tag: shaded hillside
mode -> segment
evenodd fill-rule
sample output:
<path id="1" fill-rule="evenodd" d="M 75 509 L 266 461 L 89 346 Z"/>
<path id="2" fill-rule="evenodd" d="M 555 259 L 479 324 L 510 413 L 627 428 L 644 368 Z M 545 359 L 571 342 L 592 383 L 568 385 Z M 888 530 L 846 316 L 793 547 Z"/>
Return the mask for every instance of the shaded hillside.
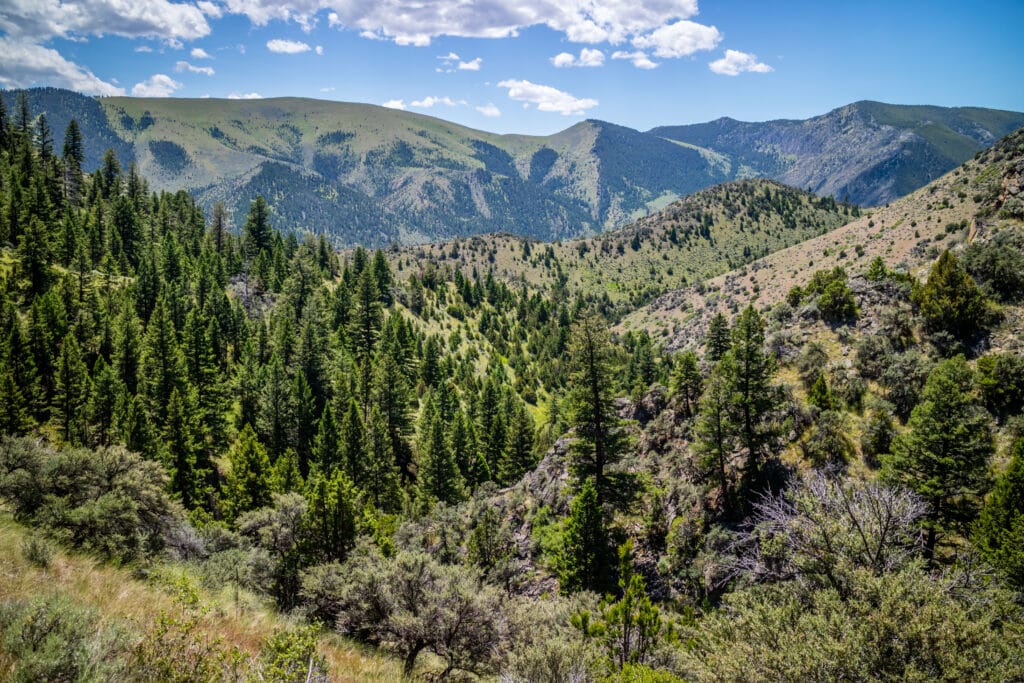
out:
<path id="1" fill-rule="evenodd" d="M 784 300 L 791 287 L 804 284 L 812 271 L 840 266 L 852 275 L 865 272 L 872 261 L 880 257 L 888 267 L 913 272 L 933 260 L 941 250 L 983 239 L 997 231 L 1002 221 L 1017 222 L 1023 218 L 1021 188 L 1024 129 L 1007 137 L 953 171 L 908 196 L 823 235 L 775 253 L 700 284 L 669 293 L 629 315 L 622 324 L 623 329 L 644 329 L 674 347 L 688 345 L 698 338 L 716 312 L 736 311 L 750 301 L 763 308 Z"/>
<path id="2" fill-rule="evenodd" d="M 543 245 L 514 235 L 490 235 L 410 248 L 390 254 L 396 269 L 420 272 L 428 266 L 444 265 L 471 273 L 492 271 L 498 277 L 546 289 L 604 300 L 621 312 L 645 303 L 663 292 L 704 279 L 837 227 L 859 214 L 857 209 L 767 180 L 759 179 L 722 184 L 699 192 L 619 230 L 595 237 Z"/>
<path id="3" fill-rule="evenodd" d="M 807 120 L 779 120 L 753 124 L 724 118 L 700 125 L 655 127 L 650 133 L 717 151 L 732 160 L 731 174 L 739 176 L 764 175 L 793 186 L 871 206 L 886 204 L 932 181 L 1024 123 L 1024 114 L 989 109 L 891 105 L 863 100 Z"/>

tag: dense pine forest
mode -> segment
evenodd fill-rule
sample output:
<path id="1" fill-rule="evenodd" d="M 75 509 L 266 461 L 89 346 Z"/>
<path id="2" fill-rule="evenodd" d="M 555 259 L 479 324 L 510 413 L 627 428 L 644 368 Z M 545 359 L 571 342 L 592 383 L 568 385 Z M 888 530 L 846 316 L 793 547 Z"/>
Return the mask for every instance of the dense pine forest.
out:
<path id="1" fill-rule="evenodd" d="M 1024 357 L 1019 343 L 1024 295 L 1024 132 L 1013 134 L 979 156 L 986 185 L 972 232 L 956 224 L 941 251 L 919 253 L 919 268 L 878 258 L 862 273 L 836 267 L 808 273 L 781 303 L 717 315 L 679 351 L 667 351 L 644 330 L 611 334 L 624 308 L 599 290 L 510 278 L 479 262 L 426 258 L 423 250 L 334 251 L 325 238 L 277 233 L 264 198 L 256 197 L 237 231 L 222 205 L 206 216 L 189 193 L 152 192 L 133 165 L 123 169 L 111 151 L 96 172 L 85 173 L 82 135 L 73 119 L 58 150 L 46 119 L 21 96 L 11 111 L 0 109 L 0 472 L 0 672 L 13 680 L 446 680 L 668 682 L 686 680 L 1013 680 L 1024 678 Z M 143 607 L 88 593 L 100 576 Z M 859 214 L 832 201 L 823 209 L 797 197 L 793 210 Z M 543 244 L 517 243 L 524 262 L 544 260 Z M 759 199 L 748 182 L 732 195 Z"/>

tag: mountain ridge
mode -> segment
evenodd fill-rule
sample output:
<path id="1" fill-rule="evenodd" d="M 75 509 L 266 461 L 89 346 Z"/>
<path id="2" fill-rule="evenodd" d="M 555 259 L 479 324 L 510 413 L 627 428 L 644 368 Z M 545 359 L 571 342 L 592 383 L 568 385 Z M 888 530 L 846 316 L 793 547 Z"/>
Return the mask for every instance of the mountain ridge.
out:
<path id="1" fill-rule="evenodd" d="M 990 135 L 994 141 L 1011 124 L 1024 125 L 1024 114 L 976 108 L 949 108 L 858 102 L 811 119 L 748 123 L 725 118 L 703 124 L 659 127 L 646 132 L 591 118 L 548 136 L 487 133 L 427 115 L 371 105 L 291 97 L 245 100 L 110 97 L 94 98 L 52 88 L 26 90 L 33 112 L 46 112 L 59 150 L 67 120 L 79 117 L 86 145 L 86 168 L 96 168 L 105 147 L 113 147 L 124 166 L 133 162 L 155 191 L 189 189 L 208 212 L 218 200 L 225 203 L 236 227 L 242 225 L 249 202 L 260 194 L 267 198 L 275 228 L 327 234 L 339 245 L 433 242 L 488 232 L 509 232 L 549 241 L 599 234 L 626 224 L 701 189 L 729 180 L 760 176 L 860 204 L 883 203 L 922 185 L 970 157 Z M 17 91 L 3 92 L 10 110 Z"/>

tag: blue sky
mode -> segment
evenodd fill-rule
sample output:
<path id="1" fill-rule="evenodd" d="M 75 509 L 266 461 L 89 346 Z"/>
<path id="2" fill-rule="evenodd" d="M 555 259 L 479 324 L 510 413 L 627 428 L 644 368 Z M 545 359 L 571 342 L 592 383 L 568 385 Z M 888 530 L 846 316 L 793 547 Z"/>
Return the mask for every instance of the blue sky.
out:
<path id="1" fill-rule="evenodd" d="M 1024 3 L 1020 0 L 807 2 L 711 0 L 431 0 L 75 0 L 0 0 L 0 87 L 51 85 L 97 94 L 188 97 L 257 97 L 298 96 L 396 106 L 495 132 L 545 134 L 561 130 L 584 118 L 597 118 L 644 130 L 654 126 L 699 122 L 725 116 L 746 120 L 809 117 L 863 98 L 903 104 L 971 105 L 1024 111 Z"/>

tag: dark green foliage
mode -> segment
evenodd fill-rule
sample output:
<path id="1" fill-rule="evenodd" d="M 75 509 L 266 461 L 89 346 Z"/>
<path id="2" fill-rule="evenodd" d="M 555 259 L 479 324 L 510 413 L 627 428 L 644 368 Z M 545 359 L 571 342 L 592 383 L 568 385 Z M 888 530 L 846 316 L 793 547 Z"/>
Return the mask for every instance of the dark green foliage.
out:
<path id="1" fill-rule="evenodd" d="M 974 525 L 972 537 L 982 557 L 1000 571 L 1011 585 L 1020 590 L 1024 585 L 1024 440 L 1018 440 L 1012 450 L 1010 462 L 1006 470 L 999 476 Z"/>
<path id="2" fill-rule="evenodd" d="M 947 250 L 942 253 L 931 269 L 926 283 L 915 288 L 911 296 L 923 320 L 925 329 L 932 334 L 944 333 L 960 344 L 972 344 L 987 328 L 993 319 L 994 315 L 985 297 L 971 277 L 964 270 L 954 255 Z M 952 349 L 942 347 L 946 351 L 955 351 L 955 344 Z"/>
<path id="3" fill-rule="evenodd" d="M 423 414 L 420 419 L 422 429 L 419 447 L 420 455 L 418 472 L 419 488 L 422 496 L 428 501 L 442 501 L 449 504 L 456 503 L 464 497 L 464 483 L 455 458 L 448 443 L 435 396 L 431 394 L 426 403 Z"/>
<path id="4" fill-rule="evenodd" d="M 695 415 L 697 403 L 701 395 L 703 387 L 703 378 L 700 372 L 696 355 L 691 350 L 681 354 L 677 359 L 672 375 L 672 391 L 681 403 L 684 411 L 688 416 Z"/>
<path id="5" fill-rule="evenodd" d="M 613 584 L 613 567 L 612 554 L 602 512 L 593 478 L 586 478 L 571 504 L 564 532 L 564 544 L 558 558 L 559 580 L 560 589 L 564 594 L 587 589 L 601 593 L 611 588 Z"/>
<path id="6" fill-rule="evenodd" d="M 858 317 L 858 308 L 855 298 L 847 283 L 848 278 L 844 269 L 838 266 L 830 270 L 820 270 L 815 272 L 805 287 L 792 289 L 787 299 L 793 307 L 805 301 L 814 300 L 821 316 L 826 322 L 837 323 Z"/>
<path id="7" fill-rule="evenodd" d="M 730 346 L 730 337 L 728 321 L 722 313 L 716 313 L 710 323 L 705 342 L 706 355 L 709 361 L 717 362 L 728 350 Z"/>
<path id="8" fill-rule="evenodd" d="M 987 409 L 1002 420 L 1020 413 L 1024 407 L 1024 357 L 1013 353 L 1001 353 L 983 356 L 977 360 L 978 386 Z"/>
<path id="9" fill-rule="evenodd" d="M 582 481 L 593 477 L 593 483 L 599 505 L 608 498 L 606 468 L 620 457 L 626 445 L 625 437 L 613 405 L 614 391 L 614 367 L 607 333 L 601 320 L 594 315 L 585 315 L 573 326 L 571 354 L 573 370 L 570 386 L 570 419 L 576 428 L 576 439 L 573 445 L 573 469 Z"/>
<path id="10" fill-rule="evenodd" d="M 1024 241 L 1018 231 L 1004 230 L 994 234 L 990 240 L 972 242 L 962 253 L 962 260 L 964 268 L 974 279 L 985 293 L 1003 302 L 1017 302 L 1024 294 Z"/>
<path id="11" fill-rule="evenodd" d="M 897 435 L 892 444 L 891 454 L 883 459 L 884 473 L 887 478 L 905 485 L 922 497 L 930 508 L 923 526 L 926 530 L 925 555 L 931 559 L 942 535 L 965 529 L 976 513 L 982 496 L 988 486 L 987 473 L 989 460 L 993 452 L 989 415 L 980 404 L 972 371 L 962 356 L 941 362 L 930 374 L 919 401 L 908 421 L 909 433 Z"/>

